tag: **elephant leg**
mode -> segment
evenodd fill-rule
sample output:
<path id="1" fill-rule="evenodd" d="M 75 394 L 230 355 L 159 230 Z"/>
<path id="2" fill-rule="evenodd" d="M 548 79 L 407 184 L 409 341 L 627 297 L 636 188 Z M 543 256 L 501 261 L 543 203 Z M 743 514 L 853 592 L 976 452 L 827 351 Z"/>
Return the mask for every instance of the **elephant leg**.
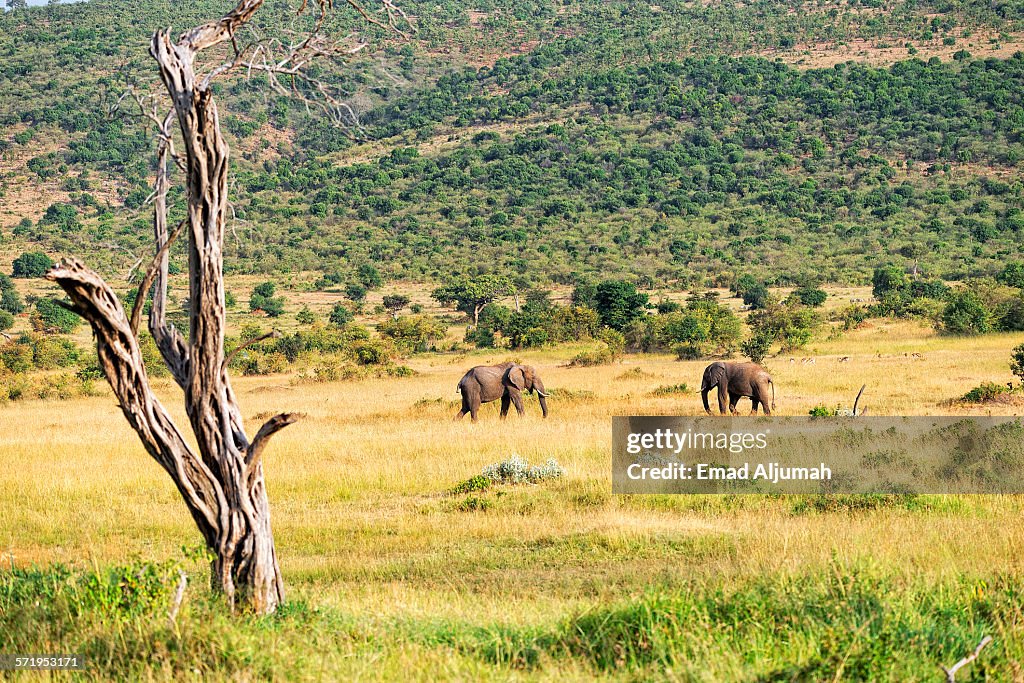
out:
<path id="1" fill-rule="evenodd" d="M 755 396 L 751 397 L 752 405 L 750 415 L 756 415 L 758 411 L 758 407 L 759 403 L 758 398 Z"/>
<path id="2" fill-rule="evenodd" d="M 763 413 L 766 415 L 771 415 L 770 402 L 762 398 L 761 404 L 762 404 Z M 765 392 L 765 396 L 767 396 L 767 392 Z"/>
<path id="3" fill-rule="evenodd" d="M 502 396 L 501 401 L 501 406 L 500 415 L 501 419 L 505 419 L 508 413 L 511 401 L 510 397 L 507 394 Z"/>
<path id="4" fill-rule="evenodd" d="M 522 397 L 520 391 L 510 391 L 509 394 L 512 402 L 516 409 L 520 417 L 524 416 L 525 414 Z"/>
<path id="5" fill-rule="evenodd" d="M 729 393 L 729 411 L 731 415 L 738 415 L 737 406 L 738 401 L 741 397 L 741 395 Z"/>
<path id="6" fill-rule="evenodd" d="M 720 383 L 718 386 L 718 401 L 720 414 L 725 415 L 727 411 L 727 404 L 728 392 L 726 386 Z M 732 407 L 730 404 L 730 410 Z"/>

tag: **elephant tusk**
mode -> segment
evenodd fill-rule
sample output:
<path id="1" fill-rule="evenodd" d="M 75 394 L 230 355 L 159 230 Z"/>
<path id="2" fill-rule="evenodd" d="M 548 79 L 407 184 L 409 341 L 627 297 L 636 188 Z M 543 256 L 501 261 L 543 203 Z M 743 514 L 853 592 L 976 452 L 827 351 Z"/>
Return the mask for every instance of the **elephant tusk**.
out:
<path id="1" fill-rule="evenodd" d="M 548 394 L 538 389 L 535 389 L 535 390 L 539 395 L 544 397 L 548 397 Z"/>

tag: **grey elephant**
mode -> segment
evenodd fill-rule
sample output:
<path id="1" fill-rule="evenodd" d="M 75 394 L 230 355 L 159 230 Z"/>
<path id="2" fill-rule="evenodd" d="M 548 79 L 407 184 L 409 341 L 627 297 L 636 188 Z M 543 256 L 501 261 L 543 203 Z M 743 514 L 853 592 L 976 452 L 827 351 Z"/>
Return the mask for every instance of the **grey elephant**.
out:
<path id="1" fill-rule="evenodd" d="M 506 362 L 497 365 L 489 366 L 478 366 L 470 369 L 457 384 L 462 397 L 462 408 L 454 419 L 459 420 L 467 413 L 471 414 L 472 421 L 476 423 L 480 405 L 501 398 L 501 419 L 507 416 L 510 404 L 514 404 L 520 416 L 524 415 L 522 391 L 537 392 L 543 416 L 547 417 L 548 412 L 546 400 L 547 396 L 543 383 L 533 367 L 510 362 Z"/>
<path id="2" fill-rule="evenodd" d="M 708 393 L 717 386 L 720 414 L 726 414 L 726 400 L 728 396 L 728 409 L 731 414 L 737 414 L 736 405 L 740 397 L 750 397 L 752 402 L 751 414 L 757 414 L 759 404 L 763 407 L 765 415 L 770 415 L 775 406 L 774 383 L 768 372 L 758 364 L 750 363 L 714 362 L 707 366 L 704 372 L 701 388 L 702 399 L 705 411 L 710 415 L 711 411 L 708 401 Z M 771 407 L 769 410 L 768 395 L 769 384 L 771 388 Z"/>

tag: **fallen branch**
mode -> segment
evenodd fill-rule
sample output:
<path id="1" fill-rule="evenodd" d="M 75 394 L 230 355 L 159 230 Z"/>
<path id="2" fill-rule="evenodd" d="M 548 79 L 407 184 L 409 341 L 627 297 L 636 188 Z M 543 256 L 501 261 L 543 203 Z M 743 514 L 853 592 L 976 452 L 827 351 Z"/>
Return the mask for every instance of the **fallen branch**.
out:
<path id="1" fill-rule="evenodd" d="M 940 665 L 946 676 L 947 683 L 955 683 L 955 674 L 959 669 L 975 660 L 979 655 L 982 649 L 994 639 L 990 636 L 985 636 L 972 653 L 966 656 L 949 668 Z"/>

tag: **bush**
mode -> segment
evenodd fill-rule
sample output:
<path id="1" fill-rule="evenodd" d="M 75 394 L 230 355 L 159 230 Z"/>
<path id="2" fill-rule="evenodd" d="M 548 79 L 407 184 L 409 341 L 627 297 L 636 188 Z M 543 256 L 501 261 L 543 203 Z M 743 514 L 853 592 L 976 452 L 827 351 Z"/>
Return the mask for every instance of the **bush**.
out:
<path id="1" fill-rule="evenodd" d="M 32 316 L 30 321 L 34 330 L 39 332 L 71 334 L 82 321 L 80 317 L 63 306 L 53 299 L 45 298 L 36 302 L 35 307 L 36 311 Z"/>
<path id="2" fill-rule="evenodd" d="M 757 363 L 761 363 L 768 353 L 773 342 L 773 338 L 770 333 L 763 331 L 756 332 L 741 344 L 741 350 L 744 355 L 748 357 L 751 362 Z"/>
<path id="3" fill-rule="evenodd" d="M 749 322 L 754 332 L 754 336 L 760 339 L 759 343 L 764 344 L 764 338 L 781 343 L 781 350 L 785 352 L 802 347 L 808 343 L 821 322 L 819 315 L 811 309 L 801 305 L 791 304 L 774 304 L 765 310 L 757 311 L 751 315 Z"/>
<path id="4" fill-rule="evenodd" d="M 392 340 L 398 349 L 404 353 L 426 352 L 433 349 L 436 343 L 445 338 L 447 330 L 445 325 L 432 316 L 421 315 L 417 316 L 404 316 L 387 320 L 378 325 L 377 330 L 383 336 Z"/>
<path id="5" fill-rule="evenodd" d="M 526 483 L 535 484 L 547 479 L 553 479 L 561 477 L 565 474 L 564 468 L 553 458 L 548 459 L 543 466 L 530 466 L 526 460 L 517 455 L 513 455 L 504 461 L 485 466 L 482 471 L 482 476 L 498 484 L 519 484 Z"/>
<path id="6" fill-rule="evenodd" d="M 1011 356 L 1010 367 L 1011 371 L 1015 375 L 1024 383 L 1024 343 L 1014 348 Z"/>
<path id="7" fill-rule="evenodd" d="M 1003 269 L 996 277 L 999 282 L 1008 286 L 1024 289 L 1024 263 L 1018 262 L 1010 262 Z"/>
<path id="8" fill-rule="evenodd" d="M 15 322 L 14 316 L 6 310 L 0 309 L 0 331 L 8 330 L 12 328 Z"/>
<path id="9" fill-rule="evenodd" d="M 25 309 L 20 296 L 14 285 L 13 281 L 6 275 L 0 274 L 0 309 L 11 314 L 19 314 Z"/>
<path id="10" fill-rule="evenodd" d="M 296 321 L 301 324 L 306 325 L 310 325 L 316 322 L 317 317 L 313 311 L 305 304 L 296 314 Z"/>
<path id="11" fill-rule="evenodd" d="M 624 281 L 607 281 L 601 283 L 597 286 L 594 298 L 594 308 L 600 317 L 601 323 L 615 330 L 623 331 L 634 320 L 645 315 L 648 299 L 647 295 L 638 292 L 634 284 Z"/>
<path id="12" fill-rule="evenodd" d="M 268 281 L 257 285 L 253 290 L 250 299 L 250 311 L 262 310 L 270 317 L 278 317 L 284 313 L 284 305 L 285 301 L 283 297 L 274 297 L 276 289 L 274 283 Z"/>
<path id="13" fill-rule="evenodd" d="M 670 385 L 663 385 L 658 387 L 650 392 L 649 395 L 653 397 L 661 397 L 688 393 L 689 389 L 688 385 L 685 382 L 680 384 Z"/>
<path id="14" fill-rule="evenodd" d="M 355 360 L 362 365 L 385 365 L 390 363 L 393 353 L 381 340 L 367 339 L 354 343 L 351 348 L 351 352 Z"/>
<path id="15" fill-rule="evenodd" d="M 745 305 L 749 306 L 753 309 L 762 309 L 766 307 L 772 299 L 768 288 L 762 284 L 757 284 L 743 291 L 742 298 Z"/>
<path id="16" fill-rule="evenodd" d="M 19 278 L 29 278 L 42 277 L 54 264 L 51 258 L 44 253 L 40 252 L 26 252 L 17 257 L 14 261 L 12 267 L 12 276 Z"/>
<path id="17" fill-rule="evenodd" d="M 881 300 L 886 293 L 894 291 L 902 291 L 906 289 L 909 283 L 908 277 L 902 268 L 892 265 L 878 268 L 874 272 L 872 280 L 872 286 L 873 296 L 877 299 Z"/>
<path id="18" fill-rule="evenodd" d="M 963 402 L 974 403 L 982 403 L 993 400 L 1000 396 L 1013 393 L 1013 391 L 1009 386 L 989 382 L 985 382 L 964 394 L 959 400 Z"/>
<path id="19" fill-rule="evenodd" d="M 823 405 L 818 405 L 809 410 L 808 414 L 812 417 L 830 417 L 837 416 L 839 413 L 838 409 L 830 408 Z"/>
<path id="20" fill-rule="evenodd" d="M 802 287 L 793 291 L 791 296 L 804 305 L 811 307 L 818 307 L 824 304 L 827 299 L 827 293 L 822 289 L 814 287 Z"/>
<path id="21" fill-rule="evenodd" d="M 992 315 L 978 294 L 970 289 L 959 289 L 950 294 L 946 305 L 941 315 L 941 327 L 946 333 L 967 335 L 982 334 L 992 330 Z"/>
<path id="22" fill-rule="evenodd" d="M 328 319 L 332 324 L 340 327 L 349 323 L 354 319 L 354 315 L 347 307 L 340 303 L 334 305 Z"/>

